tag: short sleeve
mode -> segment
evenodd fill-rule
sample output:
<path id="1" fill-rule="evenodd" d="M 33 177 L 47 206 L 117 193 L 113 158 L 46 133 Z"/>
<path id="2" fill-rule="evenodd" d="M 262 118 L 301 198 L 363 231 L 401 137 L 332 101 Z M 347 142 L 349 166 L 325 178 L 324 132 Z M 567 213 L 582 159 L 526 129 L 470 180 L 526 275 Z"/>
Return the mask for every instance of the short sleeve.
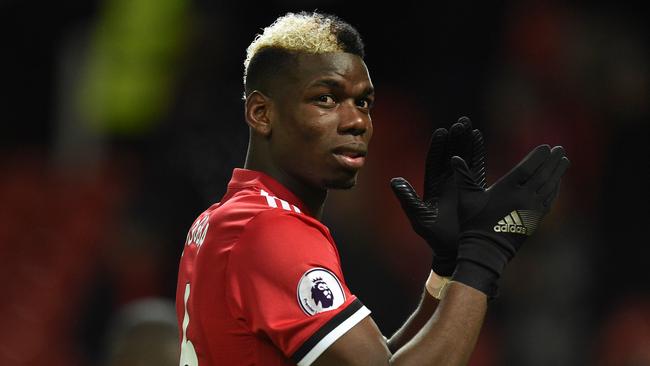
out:
<path id="1" fill-rule="evenodd" d="M 247 325 L 250 331 L 259 336 L 267 336 L 283 354 L 299 365 L 309 365 L 335 341 L 371 312 L 350 292 L 343 278 L 337 251 L 319 226 L 298 214 L 277 210 L 269 210 L 259 214 L 248 223 L 238 241 L 231 251 L 226 272 L 228 304 L 234 316 Z"/>

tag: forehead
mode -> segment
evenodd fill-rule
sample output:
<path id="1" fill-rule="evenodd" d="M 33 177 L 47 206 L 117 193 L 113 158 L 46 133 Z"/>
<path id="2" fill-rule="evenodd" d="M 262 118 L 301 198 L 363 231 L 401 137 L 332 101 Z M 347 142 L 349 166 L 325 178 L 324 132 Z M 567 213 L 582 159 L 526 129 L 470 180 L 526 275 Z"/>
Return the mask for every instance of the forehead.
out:
<path id="1" fill-rule="evenodd" d="M 367 68 L 363 60 L 359 56 L 348 53 L 326 53 L 313 55 L 311 54 L 299 55 L 297 59 L 295 74 L 297 78 L 298 85 L 301 89 L 307 87 L 314 81 L 323 78 L 334 78 L 353 85 L 361 84 L 372 85 Z"/>

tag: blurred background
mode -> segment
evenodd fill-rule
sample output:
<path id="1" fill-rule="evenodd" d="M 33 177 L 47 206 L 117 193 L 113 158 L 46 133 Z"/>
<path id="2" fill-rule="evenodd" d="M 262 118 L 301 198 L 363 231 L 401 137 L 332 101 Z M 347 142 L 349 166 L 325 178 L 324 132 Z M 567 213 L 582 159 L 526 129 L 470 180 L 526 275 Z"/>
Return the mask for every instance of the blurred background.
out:
<path id="1" fill-rule="evenodd" d="M 0 0 L 2 106 L 0 142 L 0 277 L 3 281 L 0 308 L 0 365 L 178 365 L 177 336 L 173 309 L 178 261 L 188 228 L 199 213 L 222 196 L 233 169 L 243 165 L 249 132 L 243 120 L 242 79 L 245 50 L 257 32 L 288 11 L 315 10 L 337 14 L 358 28 L 366 43 L 367 63 L 378 94 L 373 116 L 375 131 L 369 158 L 356 189 L 330 193 L 324 220 L 338 243 L 349 288 L 373 311 L 373 317 L 385 334 L 390 336 L 416 306 L 429 270 L 431 251 L 412 231 L 389 187 L 389 178 L 403 175 L 421 191 L 424 159 L 431 131 L 448 126 L 465 114 L 483 131 L 487 141 L 489 183 L 505 173 L 532 148 L 543 143 L 564 146 L 572 162 L 552 214 L 505 271 L 500 298 L 492 303 L 471 365 L 650 365 L 650 252 L 645 227 L 648 217 L 649 36 L 646 11 L 622 2 L 505 1 L 434 4 L 295 0 L 256 2 L 152 0 L 76 0 L 43 3 Z"/>

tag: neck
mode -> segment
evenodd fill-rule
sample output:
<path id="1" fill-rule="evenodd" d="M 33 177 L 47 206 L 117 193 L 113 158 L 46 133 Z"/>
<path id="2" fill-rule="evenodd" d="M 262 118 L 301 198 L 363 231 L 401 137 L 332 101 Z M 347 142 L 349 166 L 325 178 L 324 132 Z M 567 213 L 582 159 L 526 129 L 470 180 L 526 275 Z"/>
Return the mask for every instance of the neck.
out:
<path id="1" fill-rule="evenodd" d="M 264 159 L 257 159 L 249 152 L 244 167 L 246 169 L 258 171 L 267 174 L 276 180 L 298 197 L 307 208 L 314 218 L 321 220 L 324 206 L 327 196 L 327 190 L 310 186 L 288 174 L 286 172 L 274 165 L 264 161 Z"/>

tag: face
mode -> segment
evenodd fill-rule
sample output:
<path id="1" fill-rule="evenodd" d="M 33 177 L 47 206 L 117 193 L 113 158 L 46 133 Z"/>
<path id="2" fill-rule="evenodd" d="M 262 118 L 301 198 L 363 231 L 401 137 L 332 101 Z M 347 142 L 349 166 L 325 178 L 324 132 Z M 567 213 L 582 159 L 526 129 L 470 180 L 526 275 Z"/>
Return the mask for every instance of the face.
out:
<path id="1" fill-rule="evenodd" d="M 355 186 L 358 173 L 364 162 L 373 129 L 370 116 L 370 111 L 374 98 L 374 90 L 365 64 L 361 58 L 355 55 L 346 53 L 330 53 L 318 55 L 299 55 L 293 79 L 288 80 L 273 99 L 273 116 L 271 138 L 271 153 L 274 161 L 284 173 L 301 182 L 313 187 L 325 189 L 346 189 Z"/>

